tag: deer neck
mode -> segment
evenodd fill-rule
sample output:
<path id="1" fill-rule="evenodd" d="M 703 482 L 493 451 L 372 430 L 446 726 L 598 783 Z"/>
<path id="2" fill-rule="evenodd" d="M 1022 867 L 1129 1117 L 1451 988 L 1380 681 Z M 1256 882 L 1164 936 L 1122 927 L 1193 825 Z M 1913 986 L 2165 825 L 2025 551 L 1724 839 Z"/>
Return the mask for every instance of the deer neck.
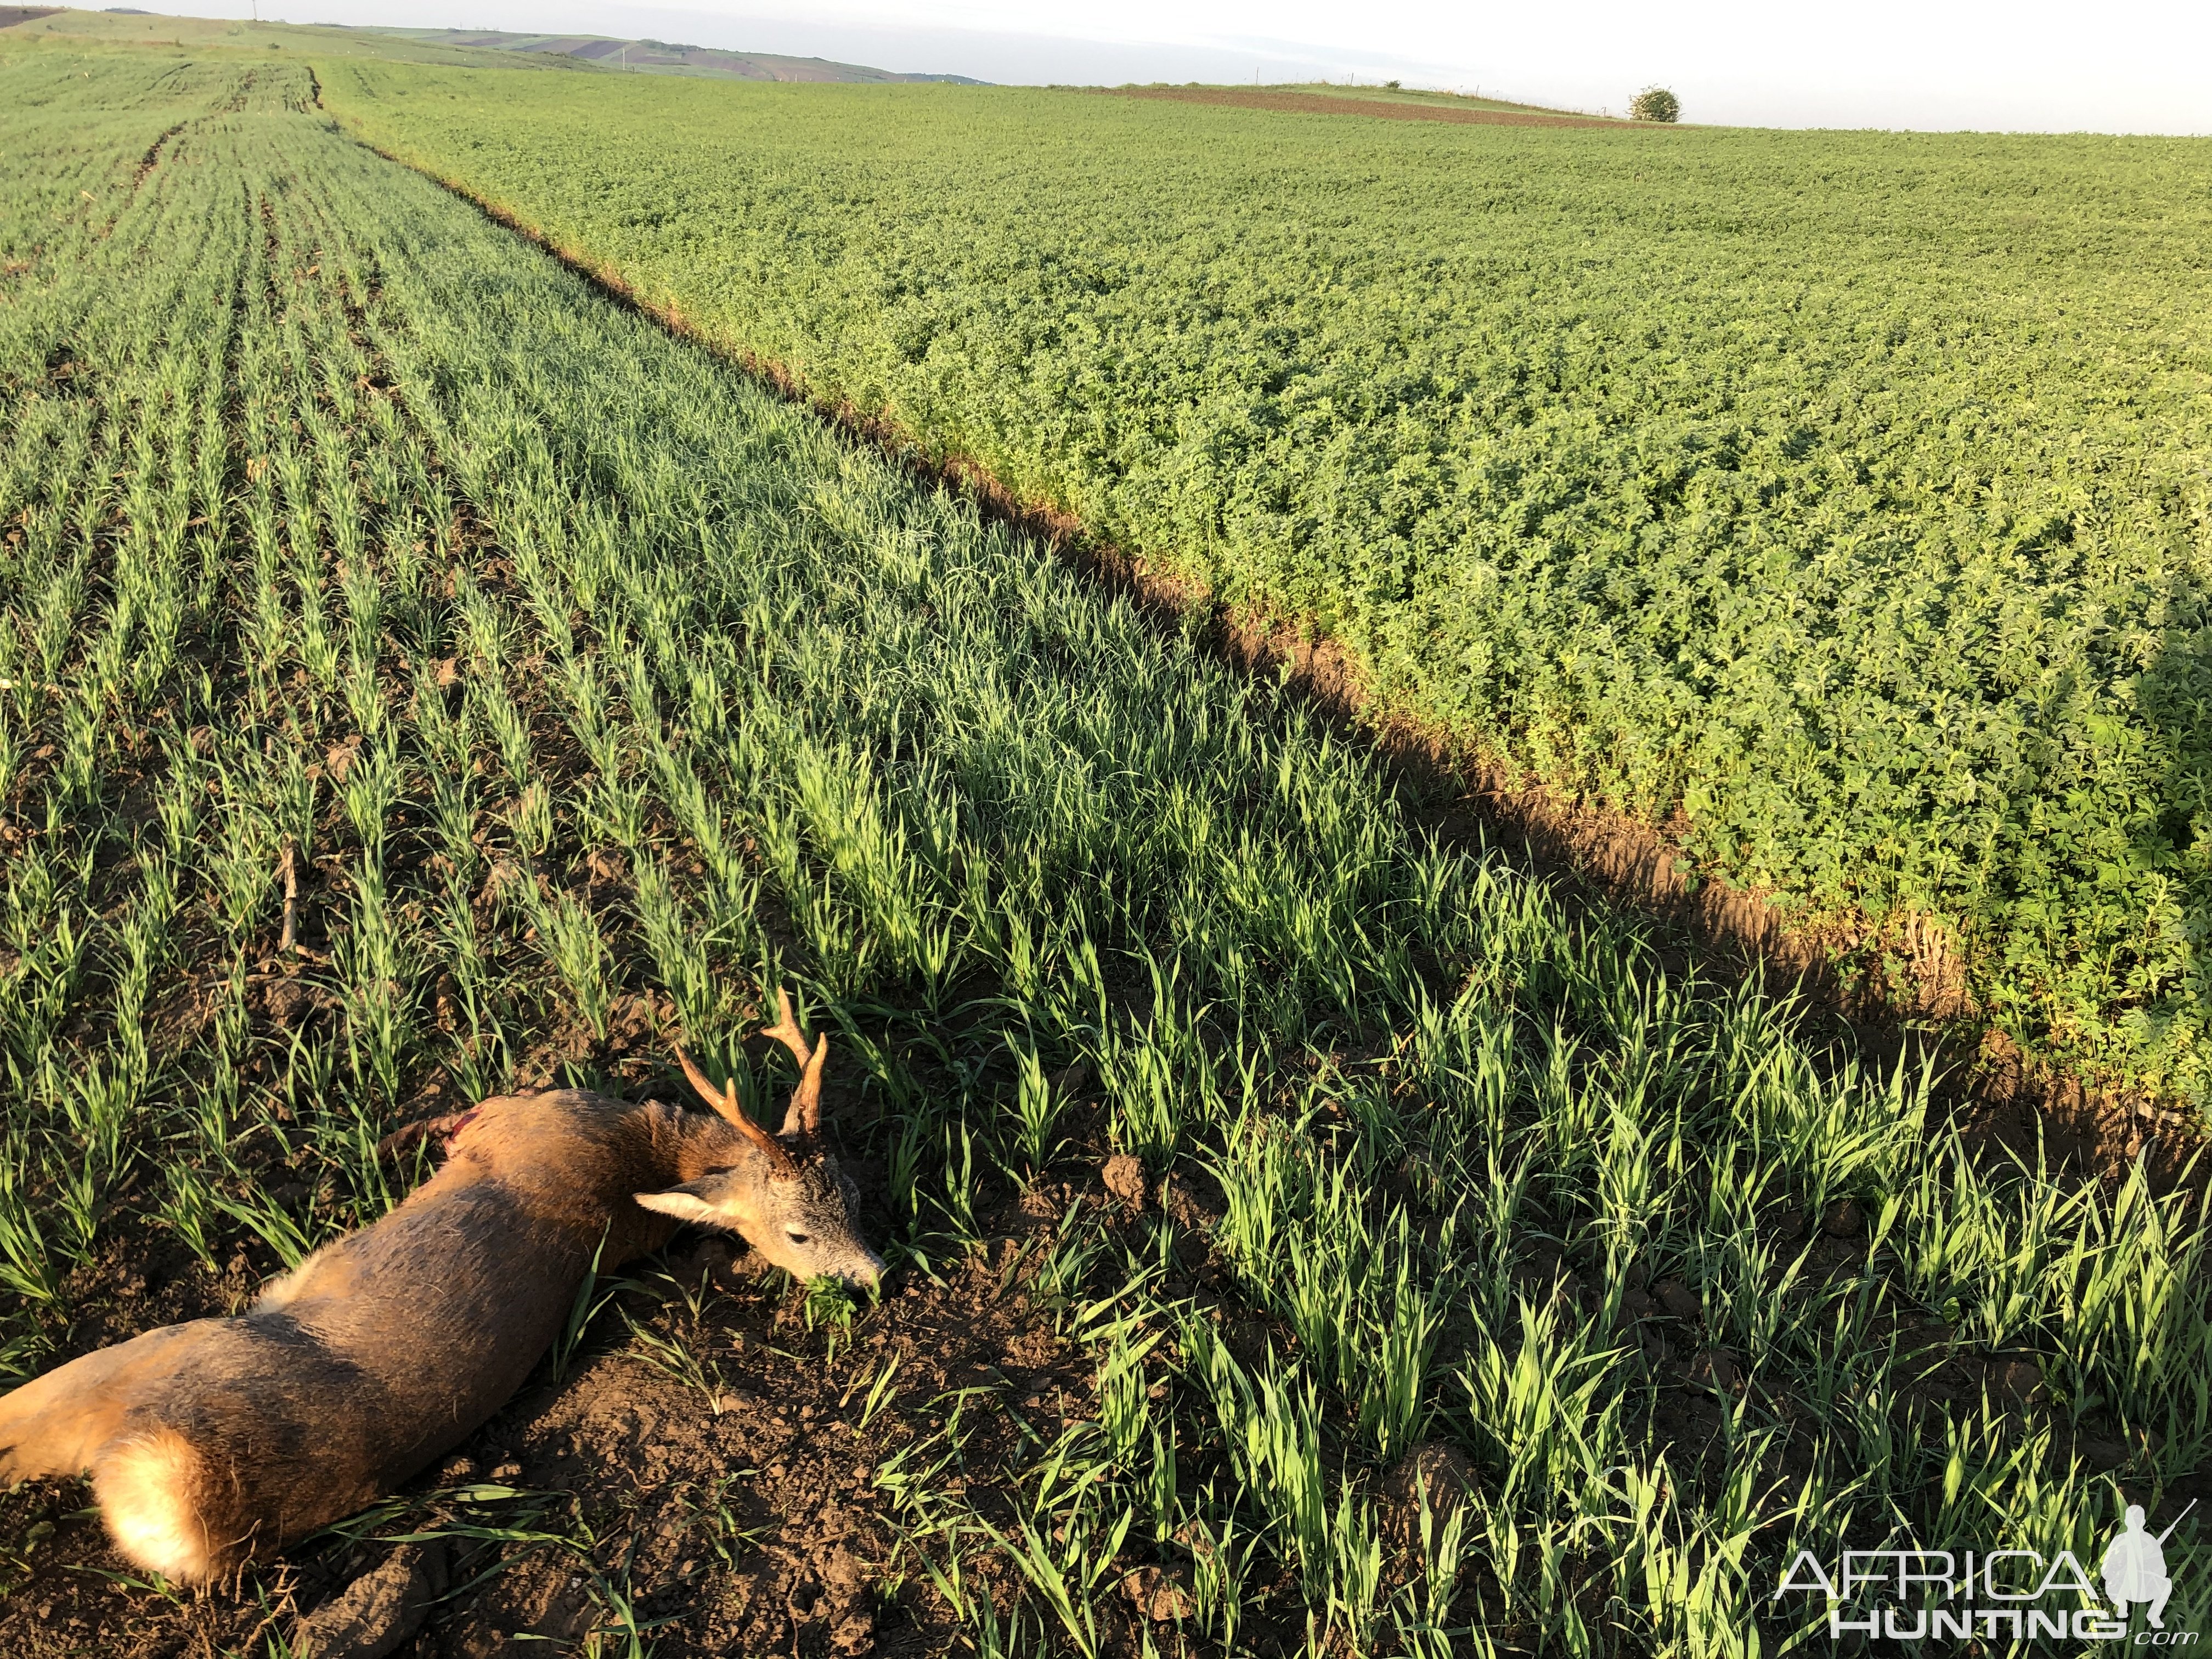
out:
<path id="1" fill-rule="evenodd" d="M 671 1152 L 675 1182 L 690 1182 L 711 1172 L 750 1163 L 763 1156 L 734 1128 L 721 1119 L 697 1113 L 686 1113 L 678 1126 L 677 1140 Z"/>

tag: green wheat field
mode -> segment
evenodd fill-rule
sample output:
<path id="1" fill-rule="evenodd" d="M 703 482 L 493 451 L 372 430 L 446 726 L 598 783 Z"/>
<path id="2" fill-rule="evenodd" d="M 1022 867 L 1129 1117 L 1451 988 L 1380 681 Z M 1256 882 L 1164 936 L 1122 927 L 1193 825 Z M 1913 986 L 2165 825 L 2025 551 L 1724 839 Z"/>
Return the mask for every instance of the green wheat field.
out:
<path id="1" fill-rule="evenodd" d="M 205 1596 L 131 1579 L 67 1486 L 0 1498 L 0 1638 L 11 1652 L 292 1654 L 295 1621 L 389 1540 L 435 1539 L 461 1565 L 404 1654 L 473 1656 L 535 1636 L 592 1654 L 1771 1655 L 1831 1650 L 1826 1602 L 1772 1592 L 1801 1549 L 2016 1548 L 2094 1561 L 2130 1501 L 2163 1526 L 2201 1491 L 2212 1430 L 2203 1189 L 1972 1139 L 1927 1066 L 1865 1063 L 1786 999 L 1439 824 L 1449 805 L 1333 722 L 973 502 L 748 376 L 743 352 L 1219 595 L 1343 641 L 1387 712 L 1674 834 L 1696 868 L 1844 931 L 1871 973 L 1900 918 L 1948 929 L 1980 1018 L 2047 1060 L 2190 1103 L 2209 1074 L 2201 945 L 2212 892 L 2205 575 L 2212 570 L 2212 143 L 1422 125 L 988 88 L 732 85 L 350 54 L 282 28 L 134 45 L 133 19 L 0 36 L 0 1365 L 19 1378 L 150 1325 L 238 1306 L 258 1279 L 387 1209 L 414 1176 L 376 1151 L 401 1123 L 524 1087 L 665 1087 L 680 1041 L 767 1099 L 782 1064 L 750 1036 L 778 983 L 836 1041 L 831 1112 L 891 1272 L 880 1304 L 854 1304 L 694 1247 L 593 1286 L 537 1388 L 455 1468 Z M 434 180 L 476 196 L 691 326 L 681 338 Z M 2195 1516 L 2167 1543 L 2178 1628 L 2212 1615 Z M 573 1389 L 635 1409 L 622 1438 L 559 1415 Z"/>

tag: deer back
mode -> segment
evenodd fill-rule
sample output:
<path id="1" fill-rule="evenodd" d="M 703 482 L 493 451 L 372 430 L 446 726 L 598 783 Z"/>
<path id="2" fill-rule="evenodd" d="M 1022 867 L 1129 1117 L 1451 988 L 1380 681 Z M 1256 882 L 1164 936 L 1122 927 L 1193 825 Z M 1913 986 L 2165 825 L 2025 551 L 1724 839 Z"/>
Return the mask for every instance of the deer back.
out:
<path id="1" fill-rule="evenodd" d="M 376 1224 L 323 1248 L 272 1285 L 243 1316 L 162 1328 L 71 1363 L 0 1400 L 0 1474 L 14 1479 L 90 1469 L 118 1541 L 142 1564 L 178 1578 L 199 1578 L 360 1508 L 466 1437 L 510 1397 L 556 1337 L 594 1259 L 607 1270 L 666 1241 L 676 1224 L 630 1201 L 635 1188 L 662 1185 L 733 1151 L 726 1127 L 667 1105 L 564 1091 L 489 1101 L 457 1123 L 447 1165 Z"/>
<path id="2" fill-rule="evenodd" d="M 708 1085 L 686 1055 L 684 1065 L 716 1115 L 572 1091 L 496 1098 L 434 1126 L 449 1148 L 445 1167 L 377 1223 L 321 1249 L 278 1280 L 242 1316 L 166 1328 L 71 1362 L 0 1399 L 0 1480 L 89 1471 L 111 1532 L 131 1560 L 177 1580 L 202 1580 L 355 1510 L 410 1477 L 504 1405 L 555 1339 L 593 1263 L 606 1271 L 664 1243 L 684 1219 L 739 1231 L 772 1261 L 805 1277 L 832 1273 L 872 1286 L 884 1266 L 857 1231 L 857 1193 L 817 1136 L 826 1036 L 808 1045 L 780 993 L 777 1035 L 805 1069 L 781 1135 L 771 1135 L 739 1109 L 734 1087 Z"/>

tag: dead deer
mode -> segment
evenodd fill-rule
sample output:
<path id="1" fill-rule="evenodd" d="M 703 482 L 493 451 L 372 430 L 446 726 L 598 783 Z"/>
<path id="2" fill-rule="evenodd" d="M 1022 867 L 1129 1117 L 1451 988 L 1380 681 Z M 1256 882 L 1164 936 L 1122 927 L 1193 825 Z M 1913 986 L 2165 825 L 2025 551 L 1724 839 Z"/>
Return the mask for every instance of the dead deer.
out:
<path id="1" fill-rule="evenodd" d="M 884 1267 L 856 1231 L 857 1191 L 817 1139 L 826 1034 L 810 1048 L 781 992 L 776 1036 L 803 1066 L 778 1135 L 747 1118 L 732 1086 L 714 1087 L 679 1048 L 684 1072 L 716 1115 L 575 1091 L 499 1097 L 425 1127 L 447 1139 L 445 1165 L 387 1216 L 312 1254 L 240 1316 L 170 1326 L 76 1359 L 0 1398 L 0 1483 L 88 1473 L 115 1547 L 137 1566 L 182 1583 L 214 1577 L 372 1503 L 465 1438 L 509 1399 L 560 1332 L 586 1274 L 659 1248 L 684 1220 L 738 1231 L 769 1262 L 799 1276 L 835 1275 L 872 1287 Z"/>

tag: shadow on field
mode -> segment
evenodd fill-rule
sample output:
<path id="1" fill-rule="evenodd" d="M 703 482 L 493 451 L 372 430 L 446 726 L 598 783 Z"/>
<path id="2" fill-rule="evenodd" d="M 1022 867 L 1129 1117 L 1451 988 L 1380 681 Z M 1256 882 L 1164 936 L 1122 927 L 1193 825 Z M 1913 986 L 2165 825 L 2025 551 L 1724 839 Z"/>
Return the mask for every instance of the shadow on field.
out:
<path id="1" fill-rule="evenodd" d="M 2179 981 L 2159 987 L 2141 1017 L 2202 1042 L 2212 1028 L 2212 596 L 2193 582 L 2171 582 L 2163 602 L 2162 637 L 2158 654 L 2135 682 L 2135 708 L 2151 734 L 2151 789 L 2137 807 L 2142 825 L 2135 853 L 2142 866 L 2165 874 L 2171 910 L 2151 925 L 2179 928 L 2184 944 Z M 2196 1126 L 2174 1111 L 2139 1114 L 2158 1118 L 2160 1132 L 2179 1147 Z"/>
<path id="2" fill-rule="evenodd" d="M 1514 848 L 1572 911 L 1626 910 L 1650 921 L 1658 958 L 1671 975 L 1729 985 L 1756 981 L 1769 994 L 1798 999 L 1808 1036 L 1830 1042 L 1835 1064 L 1855 1060 L 1875 1072 L 1929 1063 L 1938 1075 L 1933 1097 L 1939 1115 L 1956 1120 L 1972 1144 L 2112 1181 L 2144 1154 L 2154 1188 L 2205 1187 L 2209 1172 L 2196 1166 L 2203 1139 L 2197 1117 L 2169 1103 L 2094 1087 L 2038 1063 L 1984 1020 L 1967 994 L 1965 966 L 1946 930 L 1917 917 L 1858 928 L 1791 929 L 1766 895 L 1696 876 L 1672 834 L 1468 760 L 1449 741 L 1399 718 L 1373 722 L 1362 677 L 1340 647 L 1260 619 L 1218 614 L 1211 635 L 1216 647 L 1254 672 L 1283 672 L 1349 738 L 1385 756 L 1405 787 L 1415 820 L 1449 842 Z M 2197 800 L 2212 802 L 2212 717 L 2192 730 Z M 1092 567 L 1178 614 L 1184 599 L 1091 554 Z M 2190 672 L 2202 678 L 2195 708 L 2212 711 L 2212 629 L 2205 630 Z M 2212 976 L 2191 975 L 2192 1007 L 2207 1009 Z M 2200 859 L 2212 858 L 2212 812 L 2207 813 Z"/>

